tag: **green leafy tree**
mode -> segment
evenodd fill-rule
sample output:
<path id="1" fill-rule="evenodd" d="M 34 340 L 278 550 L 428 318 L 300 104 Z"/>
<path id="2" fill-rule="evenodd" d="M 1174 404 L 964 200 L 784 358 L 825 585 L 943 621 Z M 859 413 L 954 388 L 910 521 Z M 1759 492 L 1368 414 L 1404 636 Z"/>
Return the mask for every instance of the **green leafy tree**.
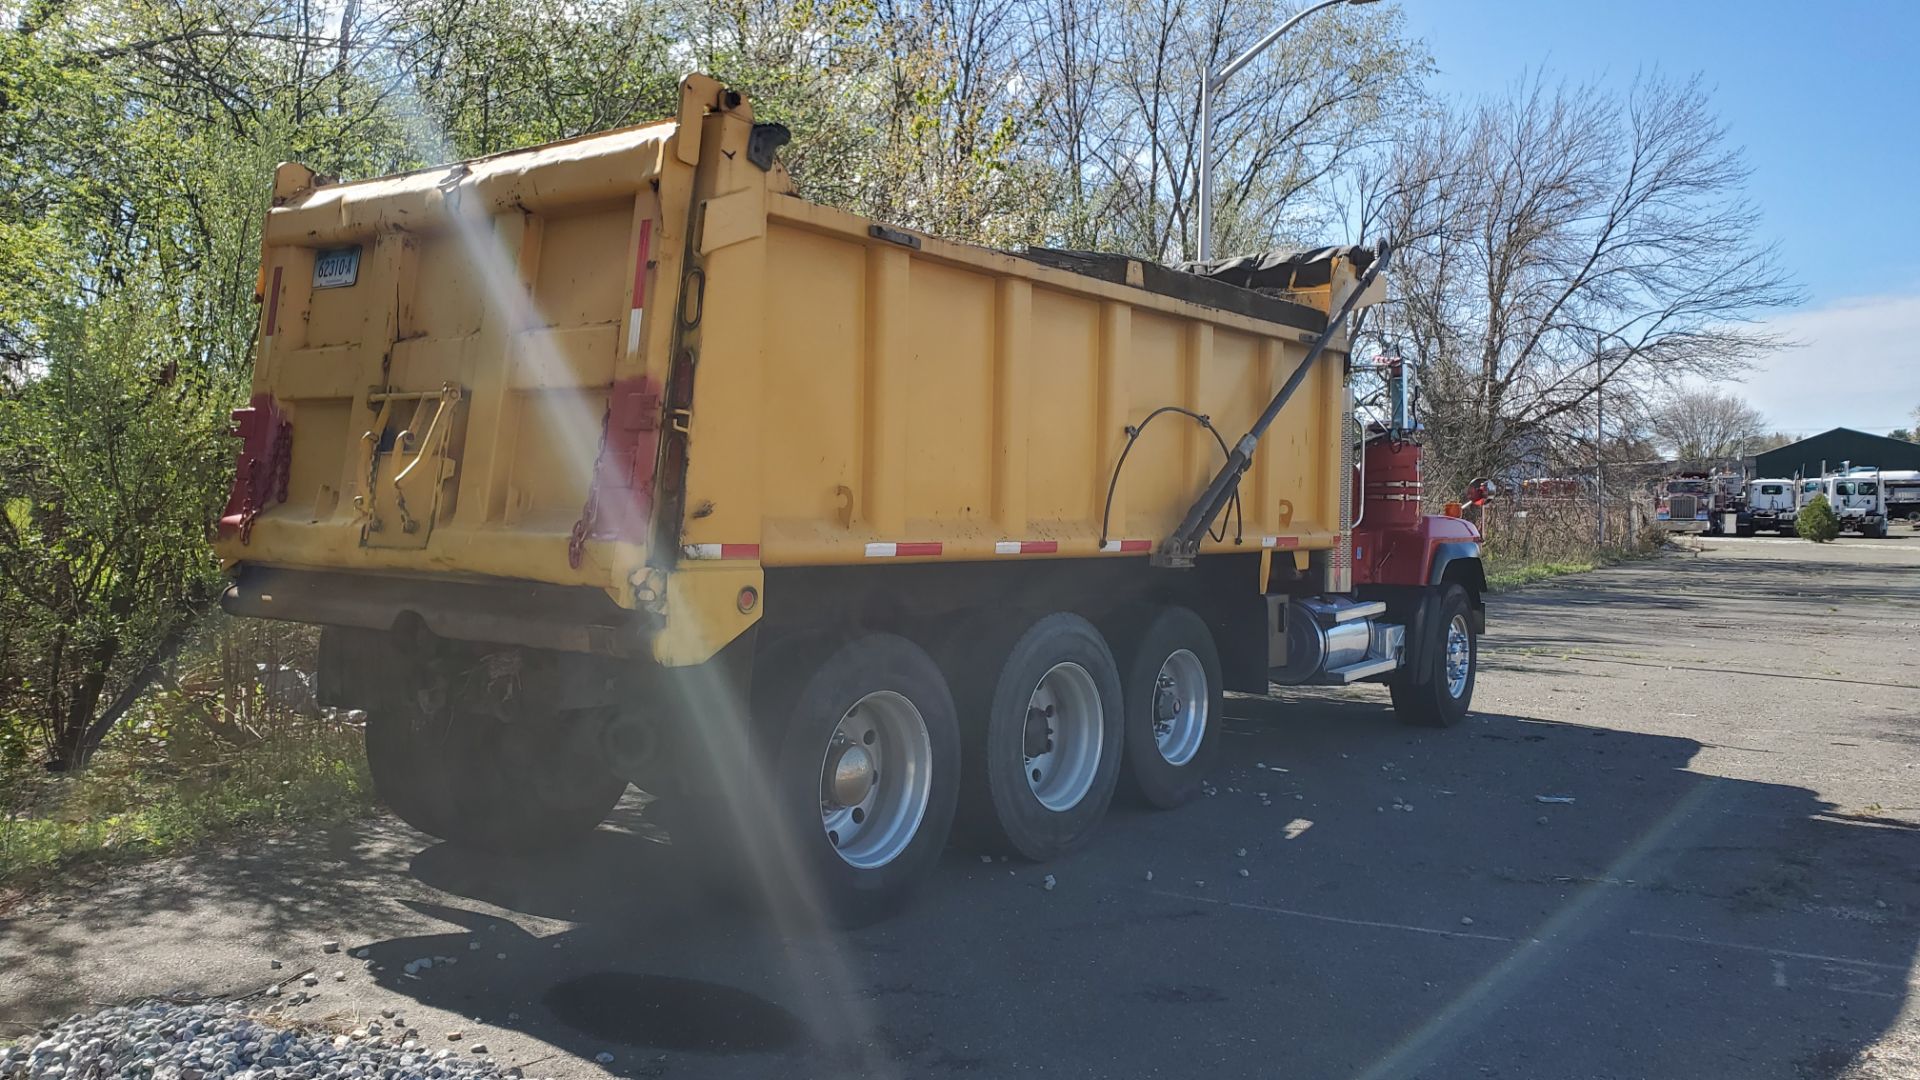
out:
<path id="1" fill-rule="evenodd" d="M 226 435 L 227 412 L 245 398 L 257 310 L 253 296 L 268 182 L 275 161 L 303 156 L 324 168 L 363 173 L 410 166 L 399 116 L 389 115 L 391 79 L 359 77 L 351 53 L 319 37 L 317 5 L 294 7 L 250 0 L 182 0 L 164 5 L 36 5 L 0 33 L 0 723 L 9 755 L 39 752 L 54 769 L 79 768 L 170 656 L 218 591 L 218 570 L 206 537 L 231 475 L 234 445 Z"/>
<path id="2" fill-rule="evenodd" d="M 216 512 L 232 453 L 225 431 L 232 386 L 182 363 L 184 339 L 169 310 L 138 288 L 125 288 L 80 308 L 54 314 L 46 326 L 46 371 L 0 405 L 0 486 L 5 500 L 0 522 L 0 577 L 8 591 L 9 635 L 20 648 L 12 665 L 9 708 L 22 718 L 55 768 L 78 768 L 132 701 L 121 695 L 178 645 L 188 626 L 216 595 L 217 568 L 205 541 L 207 523 Z"/>
<path id="3" fill-rule="evenodd" d="M 1798 513 L 1796 520 L 1796 529 L 1799 536 L 1817 543 L 1830 542 L 1838 536 L 1840 531 L 1840 522 L 1824 495 L 1815 495 Z"/>

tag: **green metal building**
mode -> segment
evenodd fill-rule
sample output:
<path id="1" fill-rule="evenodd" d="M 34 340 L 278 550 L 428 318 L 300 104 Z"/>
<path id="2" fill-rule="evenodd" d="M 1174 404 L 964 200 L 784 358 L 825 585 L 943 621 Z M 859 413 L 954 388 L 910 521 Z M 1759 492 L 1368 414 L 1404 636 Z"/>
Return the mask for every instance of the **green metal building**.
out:
<path id="1" fill-rule="evenodd" d="M 1782 478 L 1819 476 L 1824 472 L 1838 471 L 1844 462 L 1854 466 L 1871 466 L 1886 470 L 1920 470 L 1920 445 L 1842 427 L 1838 428 L 1756 455 L 1756 476 Z"/>

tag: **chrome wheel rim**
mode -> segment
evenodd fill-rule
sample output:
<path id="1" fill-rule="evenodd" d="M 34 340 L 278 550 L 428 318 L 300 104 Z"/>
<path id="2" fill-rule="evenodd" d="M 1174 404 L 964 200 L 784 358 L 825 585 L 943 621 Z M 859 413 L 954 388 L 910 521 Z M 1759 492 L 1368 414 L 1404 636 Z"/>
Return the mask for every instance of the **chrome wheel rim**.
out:
<path id="1" fill-rule="evenodd" d="M 1157 674 L 1152 705 L 1152 722 L 1156 748 L 1163 759 L 1173 766 L 1186 765 L 1198 751 L 1207 731 L 1209 697 L 1204 666 L 1193 652 L 1180 648 L 1166 658 Z"/>
<path id="2" fill-rule="evenodd" d="M 1466 615 L 1457 613 L 1448 625 L 1446 643 L 1446 663 L 1449 696 L 1457 699 L 1463 695 L 1471 668 L 1471 644 Z"/>
<path id="3" fill-rule="evenodd" d="M 1090 673 L 1078 663 L 1064 662 L 1054 665 L 1041 679 L 1030 696 L 1023 739 L 1024 773 L 1030 790 L 1044 807 L 1057 813 L 1072 809 L 1091 791 L 1098 769 L 1104 738 L 1103 710 L 1096 685 Z"/>
<path id="4" fill-rule="evenodd" d="M 910 700 L 894 691 L 876 691 L 863 697 L 846 711 L 831 735 L 822 758 L 819 788 L 821 826 L 828 840 L 842 860 L 859 870 L 882 867 L 900 856 L 914 840 L 929 803 L 932 771 L 931 741 L 924 718 Z"/>

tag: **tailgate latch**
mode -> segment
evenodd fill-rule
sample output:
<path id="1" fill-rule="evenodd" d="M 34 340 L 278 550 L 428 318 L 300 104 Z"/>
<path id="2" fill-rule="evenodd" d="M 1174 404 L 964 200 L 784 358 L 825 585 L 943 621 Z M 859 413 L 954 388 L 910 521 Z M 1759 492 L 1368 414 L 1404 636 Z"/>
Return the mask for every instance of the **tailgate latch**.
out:
<path id="1" fill-rule="evenodd" d="M 362 466 L 366 488 L 353 502 L 366 518 L 362 540 L 364 546 L 424 548 L 445 487 L 456 469 L 457 428 L 466 390 L 451 381 L 434 391 L 397 391 L 375 388 L 368 393 L 367 404 L 380 410 L 372 427 L 362 436 Z M 388 532 L 381 508 L 390 506 L 399 522 L 398 535 Z M 391 479 L 381 482 L 382 471 L 391 471 Z M 402 424 L 397 431 L 390 430 L 395 423 Z M 415 433 L 424 421 L 424 431 Z"/>

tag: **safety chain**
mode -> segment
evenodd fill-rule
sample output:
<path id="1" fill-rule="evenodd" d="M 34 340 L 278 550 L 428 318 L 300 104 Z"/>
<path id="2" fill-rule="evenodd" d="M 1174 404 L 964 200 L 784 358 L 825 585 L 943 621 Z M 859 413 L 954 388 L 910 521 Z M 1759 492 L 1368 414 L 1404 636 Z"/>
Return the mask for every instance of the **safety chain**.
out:
<path id="1" fill-rule="evenodd" d="M 568 545 L 568 561 L 571 569 L 579 569 L 582 564 L 586 542 L 597 523 L 601 467 L 606 453 L 608 429 L 611 413 L 611 401 L 603 417 L 599 443 L 590 477 L 587 495 L 580 519 L 573 526 Z"/>

